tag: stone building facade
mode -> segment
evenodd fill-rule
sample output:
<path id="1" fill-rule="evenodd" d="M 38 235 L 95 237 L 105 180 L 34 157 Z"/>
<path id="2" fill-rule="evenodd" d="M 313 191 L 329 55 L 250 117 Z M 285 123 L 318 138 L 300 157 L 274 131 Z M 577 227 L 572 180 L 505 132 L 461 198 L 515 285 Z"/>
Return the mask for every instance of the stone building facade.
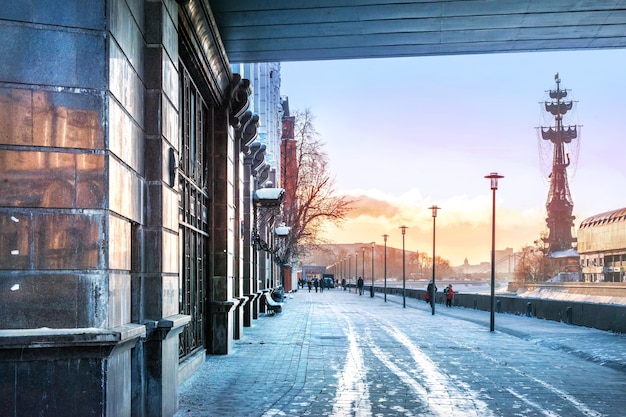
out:
<path id="1" fill-rule="evenodd" d="M 0 399 L 3 415 L 172 416 L 177 408 L 177 383 L 203 362 L 206 353 L 225 354 L 261 309 L 259 293 L 277 284 L 258 275 L 252 238 L 253 188 L 264 186 L 255 169 L 264 164 L 264 149 L 252 147 L 260 118 L 247 110 L 250 92 L 249 81 L 232 72 L 206 0 L 66 0 L 62 2 L 36 1 L 5 3 L 0 9 L 0 161 Z"/>

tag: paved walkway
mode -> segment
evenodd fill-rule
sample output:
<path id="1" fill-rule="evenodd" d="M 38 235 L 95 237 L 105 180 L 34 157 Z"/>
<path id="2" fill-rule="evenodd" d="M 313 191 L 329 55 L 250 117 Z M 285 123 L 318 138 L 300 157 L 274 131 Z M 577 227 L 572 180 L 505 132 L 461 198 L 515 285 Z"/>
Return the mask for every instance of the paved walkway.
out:
<path id="1" fill-rule="evenodd" d="M 319 293 L 299 291 L 286 301 L 283 312 L 275 316 L 261 316 L 236 344 L 231 355 L 207 357 L 206 363 L 180 387 L 178 417 L 285 416 L 624 416 L 626 408 L 626 336 L 532 318 L 501 314 L 495 316 L 495 332 L 489 332 L 489 312 L 437 305 L 435 316 L 425 302 L 406 298 L 406 308 L 402 308 L 402 297 L 390 296 L 385 304 L 380 293 L 373 298 L 335 289 Z"/>

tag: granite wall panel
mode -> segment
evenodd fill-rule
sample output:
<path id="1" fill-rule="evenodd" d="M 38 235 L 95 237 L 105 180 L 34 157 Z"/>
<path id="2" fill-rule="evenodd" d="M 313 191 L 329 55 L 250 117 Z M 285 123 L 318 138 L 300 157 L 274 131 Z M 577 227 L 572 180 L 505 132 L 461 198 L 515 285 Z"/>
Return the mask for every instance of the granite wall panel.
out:
<path id="1" fill-rule="evenodd" d="M 66 88 L 87 88 L 97 90 L 103 90 L 106 84 L 105 77 L 104 53 L 105 49 L 105 37 L 99 32 L 68 31 L 58 26 L 53 27 L 16 25 L 0 20 L 0 39 L 6 39 L 0 51 L 0 73 L 3 77 L 3 81 L 12 83 L 38 85 L 51 85 Z"/>
<path id="2" fill-rule="evenodd" d="M 52 212 L 33 213 L 33 223 L 32 236 L 34 251 L 32 255 L 32 262 L 35 269 L 46 270 L 72 270 L 101 269 L 105 267 L 105 247 L 104 243 L 105 231 L 104 219 L 103 215 L 78 213 L 69 214 Z"/>
<path id="3" fill-rule="evenodd" d="M 151 297 L 145 299 L 143 306 L 145 317 L 154 319 L 174 315 L 179 313 L 179 302 L 178 295 L 179 283 L 177 274 L 163 274 L 161 275 L 147 274 L 143 277 L 142 284 L 145 288 L 150 289 Z"/>
<path id="4" fill-rule="evenodd" d="M 131 267 L 131 225 L 129 221 L 114 215 L 108 215 L 108 269 L 130 271 Z"/>
<path id="5" fill-rule="evenodd" d="M 0 206 L 12 207 L 51 208 L 101 208 L 104 204 L 103 184 L 104 176 L 102 169 L 104 165 L 104 159 L 103 155 L 92 154 L 86 155 L 58 152 L 17 151 L 4 150 L 0 152 L 0 180 L 3 184 L 3 191 L 0 195 Z"/>
<path id="6" fill-rule="evenodd" d="M 70 93 L 41 91 L 34 91 L 32 101 L 33 127 L 33 145 L 83 149 L 104 149 L 103 113 L 104 101 L 102 94 L 90 95 Z"/>
<path id="7" fill-rule="evenodd" d="M 102 359 L 96 358 L 82 358 L 51 361 L 37 361 L 19 362 L 16 366 L 15 383 L 16 389 L 15 404 L 3 404 L 3 408 L 15 409 L 15 415 L 22 416 L 102 416 L 102 399 L 104 394 L 102 367 Z M 75 377 L 80 374 L 80 378 Z"/>
<path id="8" fill-rule="evenodd" d="M 30 1 L 8 2 L 4 2 L 0 11 L 0 19 L 12 20 L 24 22 L 43 24 L 51 24 L 70 27 L 98 30 L 104 30 L 105 26 L 105 12 L 104 6 L 105 2 L 96 0 L 31 0 Z"/>
<path id="9" fill-rule="evenodd" d="M 106 375 L 106 384 L 107 398 L 106 404 L 107 415 L 112 416 L 131 416 L 131 400 L 130 396 L 131 390 L 131 364 L 130 349 L 125 351 L 113 354 L 106 361 L 107 370 Z"/>
<path id="10" fill-rule="evenodd" d="M 137 174 L 126 166 L 122 164 L 115 158 L 109 156 L 108 160 L 109 170 L 109 184 L 108 191 L 109 205 L 110 209 L 124 217 L 141 224 L 143 221 L 143 206 L 144 202 L 143 195 L 143 181 Z"/>
<path id="11" fill-rule="evenodd" d="M 144 172 L 144 133 L 141 128 L 124 110 L 116 100 L 109 99 L 109 148 L 117 157 L 142 176 Z"/>
<path id="12" fill-rule="evenodd" d="M 76 325 L 72 327 L 85 327 L 108 328 L 113 327 L 108 324 L 109 314 L 109 273 L 95 274 L 82 274 L 78 275 L 76 296 L 78 308 L 77 312 Z"/>
<path id="13" fill-rule="evenodd" d="M 173 102 L 162 97 L 160 112 L 162 129 L 161 133 L 168 142 L 168 144 L 178 150 L 179 146 L 179 125 L 178 102 L 173 103 Z M 179 74 L 175 74 L 177 78 Z M 176 95 L 176 99 L 178 99 L 178 95 Z"/>
<path id="14" fill-rule="evenodd" d="M 29 329 L 47 327 L 55 329 L 88 327 L 111 328 L 109 319 L 122 320 L 128 324 L 130 288 L 128 276 L 113 277 L 113 288 L 109 290 L 109 275 L 102 273 L 75 273 L 41 272 L 42 271 L 14 273 L 10 271 L 0 271 L 0 329 Z M 109 315 L 109 307 L 111 294 L 117 298 L 112 300 L 116 310 Z"/>
<path id="15" fill-rule="evenodd" d="M 4 271 L 0 271 L 0 328 L 5 329 L 50 327 L 51 328 L 67 328 L 76 327 L 77 319 L 77 298 L 78 280 L 77 275 L 71 274 L 36 273 L 24 273 L 17 274 Z"/>
<path id="16" fill-rule="evenodd" d="M 104 149 L 103 114 L 104 102 L 101 95 L 85 95 L 70 93 L 43 91 L 33 91 L 25 89 L 5 88 L 0 88 L 0 143 L 10 145 L 58 147 L 80 149 Z"/>
<path id="17" fill-rule="evenodd" d="M 144 260 L 145 271 L 152 273 L 162 272 L 162 259 L 161 255 L 163 248 L 163 244 L 161 236 L 162 232 L 160 229 L 145 228 L 143 232 Z"/>
<path id="18" fill-rule="evenodd" d="M 131 322 L 130 314 L 131 306 L 131 281 L 130 274 L 118 273 L 111 273 L 109 276 L 109 296 L 108 294 L 109 300 L 108 325 L 110 328 L 122 325 Z"/>
<path id="19" fill-rule="evenodd" d="M 0 209 L 0 270 L 22 270 L 30 268 L 31 264 L 31 242 L 30 238 L 31 222 L 31 215 L 26 211 L 22 211 L 7 209 Z"/>
<path id="20" fill-rule="evenodd" d="M 144 84 L 117 43 L 109 42 L 109 91 L 139 126 L 143 126 L 144 92 Z"/>
<path id="21" fill-rule="evenodd" d="M 178 246 L 179 242 L 178 229 L 173 231 L 164 230 L 162 234 L 163 244 L 163 251 L 162 255 L 163 259 L 163 264 L 162 271 L 165 273 L 169 273 L 178 274 L 179 270 L 179 253 Z"/>
<path id="22" fill-rule="evenodd" d="M 162 201 L 163 221 L 163 227 L 177 232 L 179 227 L 178 221 L 179 203 L 179 196 L 178 192 L 168 187 L 164 186 L 162 191 L 163 191 Z"/>
<path id="23" fill-rule="evenodd" d="M 150 206 L 145 208 L 146 212 L 146 226 L 151 227 L 158 227 L 161 225 L 163 218 L 163 214 L 162 210 L 163 206 L 162 201 L 163 197 L 162 193 L 163 189 L 163 185 L 159 183 L 151 183 L 146 186 L 147 190 L 147 195 L 149 196 Z"/>
<path id="24" fill-rule="evenodd" d="M 142 319 L 159 319 L 164 316 L 163 311 L 163 306 L 164 300 L 162 295 L 163 287 L 163 277 L 159 274 L 144 274 L 140 283 L 143 291 L 145 292 L 149 291 L 151 295 L 150 297 L 144 297 L 142 300 Z M 133 311 L 133 318 L 135 315 L 135 311 Z"/>
<path id="25" fill-rule="evenodd" d="M 104 208 L 106 204 L 105 189 L 104 183 L 105 179 L 104 163 L 105 159 L 104 155 L 94 154 L 76 154 L 76 176 L 75 201 L 74 208 L 81 209 L 100 208 Z"/>
<path id="26" fill-rule="evenodd" d="M 162 45 L 172 61 L 177 63 L 178 57 L 178 14 L 177 16 L 178 8 L 175 0 L 170 0 L 165 2 L 164 12 L 162 16 L 161 26 L 162 38 Z"/>
<path id="27" fill-rule="evenodd" d="M 110 18 L 109 23 L 111 35 L 129 61 L 134 70 L 139 74 L 143 74 L 144 66 L 143 54 L 144 50 L 144 45 L 142 33 L 140 25 L 143 26 L 143 20 L 136 20 L 128 6 L 128 3 L 124 0 L 110 0 Z M 142 7 L 139 7 L 134 10 L 139 14 Z"/>
<path id="28" fill-rule="evenodd" d="M 11 145 L 33 145 L 33 116 L 32 91 L 23 89 L 5 88 L 0 88 L 0 143 Z"/>
<path id="29" fill-rule="evenodd" d="M 167 274 L 162 276 L 163 284 L 162 289 L 163 287 L 162 297 L 163 295 L 163 309 L 162 313 L 163 317 L 167 317 L 173 315 L 179 314 L 179 279 L 178 274 Z"/>
<path id="30" fill-rule="evenodd" d="M 161 65 L 162 71 L 162 85 L 161 87 L 169 101 L 177 108 L 179 104 L 179 90 L 180 86 L 179 75 L 177 69 L 177 63 L 173 62 L 170 56 L 163 50 L 161 57 L 162 61 Z"/>

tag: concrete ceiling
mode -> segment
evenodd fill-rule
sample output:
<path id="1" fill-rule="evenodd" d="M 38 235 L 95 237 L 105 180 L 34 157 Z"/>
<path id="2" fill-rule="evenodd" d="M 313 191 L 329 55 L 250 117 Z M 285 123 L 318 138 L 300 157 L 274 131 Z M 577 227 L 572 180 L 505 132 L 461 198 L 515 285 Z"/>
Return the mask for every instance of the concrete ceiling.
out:
<path id="1" fill-rule="evenodd" d="M 209 0 L 210 5 L 230 62 L 266 62 L 441 55 L 556 50 L 622 48 L 626 47 L 626 0 L 342 0 Z"/>

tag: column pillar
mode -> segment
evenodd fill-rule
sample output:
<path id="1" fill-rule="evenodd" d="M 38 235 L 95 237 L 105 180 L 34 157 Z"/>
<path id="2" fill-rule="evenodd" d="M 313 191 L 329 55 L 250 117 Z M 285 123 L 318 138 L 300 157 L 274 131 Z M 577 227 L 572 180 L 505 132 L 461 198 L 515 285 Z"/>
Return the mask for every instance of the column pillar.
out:
<path id="1" fill-rule="evenodd" d="M 142 407 L 148 416 L 171 416 L 177 411 L 179 335 L 191 317 L 179 314 L 179 265 L 180 259 L 178 215 L 179 195 L 176 168 L 179 158 L 179 119 L 178 30 L 178 4 L 171 0 L 145 1 L 145 21 L 150 23 L 145 26 L 146 47 L 144 52 L 145 84 L 146 90 L 144 98 L 145 152 L 145 201 L 141 206 L 144 212 L 145 224 L 137 233 L 139 251 L 137 255 L 138 269 L 133 281 L 133 318 L 145 324 L 147 328 L 147 338 L 143 348 L 143 360 L 145 393 Z"/>

